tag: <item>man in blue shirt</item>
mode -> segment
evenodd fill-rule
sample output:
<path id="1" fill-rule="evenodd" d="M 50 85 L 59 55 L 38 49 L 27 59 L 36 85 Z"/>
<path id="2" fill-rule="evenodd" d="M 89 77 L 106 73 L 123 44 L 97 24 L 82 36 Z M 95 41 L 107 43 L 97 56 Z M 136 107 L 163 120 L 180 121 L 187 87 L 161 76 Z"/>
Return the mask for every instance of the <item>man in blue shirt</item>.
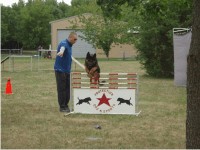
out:
<path id="1" fill-rule="evenodd" d="M 57 49 L 57 54 L 54 66 L 55 73 L 57 86 L 58 97 L 58 101 L 60 108 L 60 112 L 70 112 L 68 105 L 70 98 L 70 77 L 72 58 L 71 59 L 72 53 L 72 45 L 76 43 L 77 39 L 77 35 L 75 32 L 71 32 L 67 39 L 60 42 Z"/>

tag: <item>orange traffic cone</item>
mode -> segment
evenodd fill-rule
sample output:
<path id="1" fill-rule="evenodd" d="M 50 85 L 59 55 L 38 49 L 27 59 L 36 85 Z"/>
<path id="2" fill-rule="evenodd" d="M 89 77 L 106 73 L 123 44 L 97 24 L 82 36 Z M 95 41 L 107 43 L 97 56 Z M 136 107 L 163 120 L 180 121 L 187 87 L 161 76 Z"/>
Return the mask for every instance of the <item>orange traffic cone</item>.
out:
<path id="1" fill-rule="evenodd" d="M 10 77 L 7 81 L 5 94 L 13 94 L 12 91 L 12 87 L 10 79 Z"/>

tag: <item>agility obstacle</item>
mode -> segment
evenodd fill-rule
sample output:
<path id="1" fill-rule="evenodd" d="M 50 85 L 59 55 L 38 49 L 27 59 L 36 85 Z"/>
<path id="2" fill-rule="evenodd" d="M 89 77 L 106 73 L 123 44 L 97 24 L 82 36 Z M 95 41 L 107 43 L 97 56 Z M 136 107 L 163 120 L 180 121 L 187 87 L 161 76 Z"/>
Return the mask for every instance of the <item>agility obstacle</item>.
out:
<path id="1" fill-rule="evenodd" d="M 138 81 L 139 81 L 137 73 L 100 73 L 100 76 L 99 83 L 92 79 L 91 83 L 89 78 L 87 77 L 87 73 L 76 72 L 72 72 L 71 75 L 71 99 L 73 99 L 73 103 L 74 113 L 95 114 L 126 114 L 139 115 L 138 106 L 138 92 L 139 94 Z"/>

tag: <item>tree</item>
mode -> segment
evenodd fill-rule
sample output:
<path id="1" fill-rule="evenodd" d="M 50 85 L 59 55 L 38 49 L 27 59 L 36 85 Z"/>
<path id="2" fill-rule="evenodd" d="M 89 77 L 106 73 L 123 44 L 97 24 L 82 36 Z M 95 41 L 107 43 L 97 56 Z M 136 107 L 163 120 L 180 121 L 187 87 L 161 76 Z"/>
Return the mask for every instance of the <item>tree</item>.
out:
<path id="1" fill-rule="evenodd" d="M 104 13 L 105 17 L 113 18 L 123 19 L 122 16 L 128 16 L 124 18 L 129 22 L 130 26 L 132 25 L 132 31 L 136 27 L 138 27 L 139 35 L 132 41 L 138 50 L 139 58 L 138 56 L 140 62 L 143 66 L 147 73 L 152 76 L 159 77 L 172 77 L 174 69 L 173 66 L 173 54 L 172 31 L 173 27 L 187 27 L 191 26 L 190 22 L 189 22 L 191 14 L 191 0 L 178 0 L 174 1 L 162 0 L 163 1 L 157 0 L 148 0 L 144 1 L 136 0 L 117 0 L 113 2 L 112 0 L 97 0 L 97 2 L 101 7 Z M 132 7 L 132 11 L 125 15 L 123 15 L 123 5 L 126 5 Z"/>
<path id="2" fill-rule="evenodd" d="M 84 13 L 101 13 L 101 10 L 98 5 L 97 5 L 95 0 L 72 0 L 71 3 L 70 14 L 70 16 L 79 15 L 83 14 Z"/>
<path id="3" fill-rule="evenodd" d="M 200 149 L 200 25 L 200 5 L 199 0 L 194 0 L 193 4 L 194 8 L 192 34 L 191 46 L 189 52 L 187 66 L 188 64 L 187 73 L 187 110 L 186 131 L 186 148 L 189 149 Z"/>
<path id="4" fill-rule="evenodd" d="M 173 77 L 173 70 L 174 72 L 173 61 L 174 59 L 173 54 L 172 29 L 175 27 L 181 27 L 188 19 L 187 17 L 192 13 L 184 14 L 186 10 L 191 9 L 190 1 L 185 1 L 184 3 L 179 1 L 172 1 L 164 0 L 162 1 L 152 0 L 142 4 L 142 8 L 140 11 L 141 17 L 141 21 L 139 24 L 140 28 L 139 41 L 134 43 L 139 51 L 139 58 L 140 62 L 144 67 L 147 73 L 152 76 L 157 77 Z M 186 27 L 188 27 L 192 24 L 187 24 Z M 184 9 L 179 9 L 182 8 Z"/>
<path id="5" fill-rule="evenodd" d="M 91 13 L 90 17 L 81 15 L 79 18 L 82 25 L 83 30 L 80 31 L 85 35 L 80 37 L 91 44 L 92 44 L 94 48 L 104 49 L 103 50 L 104 52 L 107 57 L 108 59 L 109 57 L 109 52 L 113 43 L 124 43 L 126 42 L 125 38 L 121 38 L 126 36 L 128 30 L 127 25 L 126 23 L 118 21 L 114 19 L 111 20 L 107 18 L 105 19 L 100 15 L 93 15 Z M 74 22 L 73 24 L 75 29 L 77 27 L 76 23 Z"/>
<path id="6" fill-rule="evenodd" d="M 1 41 L 2 43 L 6 43 L 9 39 L 9 35 L 8 26 L 9 26 L 7 18 L 8 18 L 10 10 L 10 7 L 1 6 L 1 13 L 5 15 L 2 15 L 1 20 Z"/>
<path id="7" fill-rule="evenodd" d="M 61 12 L 61 17 L 60 18 L 65 18 L 70 16 L 71 8 L 72 7 L 63 2 L 61 2 L 58 4 L 58 8 Z M 58 19 L 59 19 L 59 18 L 55 18 Z"/>
<path id="8" fill-rule="evenodd" d="M 4 48 L 21 48 L 21 41 L 18 35 L 19 27 L 18 29 L 19 17 L 19 12 L 18 14 L 15 6 L 17 4 L 14 4 L 13 7 L 14 8 L 2 6 L 1 8 L 2 10 L 2 23 L 1 27 L 2 35 L 1 39 L 2 39 L 1 47 Z"/>
<path id="9" fill-rule="evenodd" d="M 128 3 L 128 5 L 131 5 L 134 9 L 135 7 L 140 0 L 97 0 L 97 3 L 101 8 L 103 12 L 103 16 L 105 17 L 118 19 L 121 18 L 121 14 L 122 10 L 121 6 L 126 3 Z"/>
<path id="10" fill-rule="evenodd" d="M 34 49 L 38 47 L 38 45 L 42 45 L 44 47 L 48 47 L 48 46 L 50 42 L 50 27 L 49 23 L 53 17 L 52 18 L 50 6 L 45 4 L 46 3 L 41 0 L 33 1 L 29 0 L 26 6 L 22 9 L 20 9 L 20 27 L 22 32 L 20 34 L 22 38 L 23 44 L 23 45 L 26 49 L 30 49 L 34 48 Z"/>
<path id="11" fill-rule="evenodd" d="M 70 8 L 71 7 L 63 2 L 57 4 L 57 0 L 30 0 L 26 3 L 25 4 L 24 0 L 19 0 L 19 2 L 18 3 L 14 3 L 11 7 L 6 7 L 2 6 L 2 42 L 1 44 L 2 48 L 20 48 L 23 46 L 24 49 L 34 49 L 39 46 L 37 45 L 41 45 L 44 47 L 48 48 L 50 41 L 50 26 L 49 22 L 53 20 L 62 18 L 67 17 L 69 16 Z"/>

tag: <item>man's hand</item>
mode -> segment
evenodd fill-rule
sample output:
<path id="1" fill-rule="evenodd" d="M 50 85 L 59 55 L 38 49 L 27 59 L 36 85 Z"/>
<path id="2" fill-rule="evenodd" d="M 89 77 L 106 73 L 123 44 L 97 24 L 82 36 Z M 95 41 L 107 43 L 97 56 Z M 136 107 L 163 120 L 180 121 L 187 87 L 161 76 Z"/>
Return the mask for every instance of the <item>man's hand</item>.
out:
<path id="1" fill-rule="evenodd" d="M 65 47 L 61 47 L 60 50 L 61 51 L 57 53 L 58 56 L 63 57 L 64 51 L 65 51 Z"/>

